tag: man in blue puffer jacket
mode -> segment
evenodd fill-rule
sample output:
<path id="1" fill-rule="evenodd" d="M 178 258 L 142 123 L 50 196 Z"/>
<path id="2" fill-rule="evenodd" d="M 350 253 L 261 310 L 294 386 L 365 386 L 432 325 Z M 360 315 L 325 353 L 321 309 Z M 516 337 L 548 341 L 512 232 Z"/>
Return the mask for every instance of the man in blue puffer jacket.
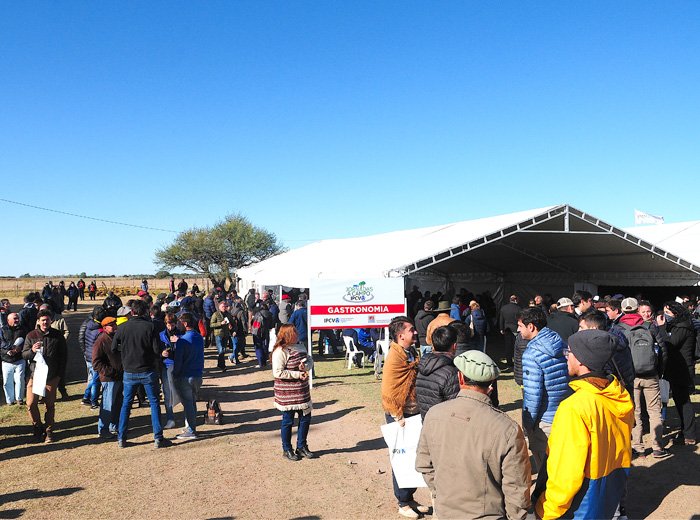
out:
<path id="1" fill-rule="evenodd" d="M 523 310 L 518 316 L 518 330 L 523 338 L 529 342 L 522 356 L 523 384 L 523 402 L 522 425 L 528 439 L 533 458 L 533 473 L 538 472 L 545 458 L 548 438 L 555 413 L 561 401 L 570 395 L 567 361 L 564 355 L 565 346 L 559 334 L 546 327 L 548 319 L 540 307 L 530 307 Z"/>

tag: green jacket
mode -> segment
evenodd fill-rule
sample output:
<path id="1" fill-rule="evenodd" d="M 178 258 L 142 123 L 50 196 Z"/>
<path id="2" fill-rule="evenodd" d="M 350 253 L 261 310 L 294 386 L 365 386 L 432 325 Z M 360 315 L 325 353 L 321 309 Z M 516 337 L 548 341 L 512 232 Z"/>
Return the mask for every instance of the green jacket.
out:
<path id="1" fill-rule="evenodd" d="M 222 313 L 219 309 L 212 315 L 210 322 L 210 327 L 212 330 L 214 335 L 224 338 L 230 337 L 230 333 L 229 324 L 233 323 L 233 318 L 229 312 Z M 228 323 L 222 323 L 227 317 L 228 319 Z"/>

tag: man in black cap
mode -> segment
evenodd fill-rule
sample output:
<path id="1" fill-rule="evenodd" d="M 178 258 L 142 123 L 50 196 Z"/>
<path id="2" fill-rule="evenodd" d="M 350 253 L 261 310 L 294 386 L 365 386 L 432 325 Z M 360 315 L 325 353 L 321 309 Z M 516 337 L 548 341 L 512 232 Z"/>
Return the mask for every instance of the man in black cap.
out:
<path id="1" fill-rule="evenodd" d="M 616 340 L 604 330 L 583 330 L 570 336 L 566 352 L 568 369 L 571 379 L 569 385 L 575 393 L 560 403 L 556 413 L 549 438 L 546 471 L 541 470 L 533 497 L 536 501 L 535 512 L 538 518 L 578 517 L 583 518 L 612 518 L 622 498 L 631 466 L 631 432 L 633 424 L 633 405 L 630 395 L 613 375 L 606 376 L 604 370 L 616 347 Z"/>

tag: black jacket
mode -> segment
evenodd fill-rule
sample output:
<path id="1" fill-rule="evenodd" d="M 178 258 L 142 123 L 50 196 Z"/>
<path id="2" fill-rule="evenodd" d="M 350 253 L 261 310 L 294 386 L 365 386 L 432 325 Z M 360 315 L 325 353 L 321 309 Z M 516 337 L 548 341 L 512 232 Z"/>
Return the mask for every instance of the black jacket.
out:
<path id="1" fill-rule="evenodd" d="M 153 323 L 148 318 L 133 316 L 125 323 L 119 326 L 114 336 L 111 348 L 113 352 L 120 352 L 124 372 L 135 373 L 141 373 L 157 370 L 161 352 L 161 345 Z"/>
<path id="2" fill-rule="evenodd" d="M 17 339 L 25 337 L 26 333 L 20 326 L 12 327 L 5 325 L 0 330 L 0 357 L 4 362 L 13 363 L 23 358 L 22 357 L 23 344 L 19 344 L 16 348 L 14 344 Z"/>
<path id="3" fill-rule="evenodd" d="M 664 376 L 670 381 L 685 382 L 691 385 L 689 368 L 694 366 L 693 361 L 696 338 L 696 332 L 691 322 L 687 319 L 676 323 L 675 321 L 660 328 L 662 336 L 666 332 L 666 337 L 665 341 L 668 351 L 668 358 Z"/>
<path id="4" fill-rule="evenodd" d="M 547 327 L 558 333 L 564 342 L 568 344 L 568 338 L 573 334 L 577 332 L 579 328 L 579 322 L 573 314 L 562 311 L 557 311 L 549 315 L 547 319 Z"/>
<path id="5" fill-rule="evenodd" d="M 633 359 L 628 340 L 622 329 L 619 325 L 614 325 L 609 332 L 616 340 L 616 348 L 610 361 L 605 365 L 604 370 L 605 374 L 614 374 L 624 385 L 626 390 L 632 395 L 634 394 L 630 391 L 634 388 L 635 372 Z"/>
<path id="6" fill-rule="evenodd" d="M 518 323 L 517 316 L 522 310 L 519 305 L 509 302 L 502 307 L 499 314 L 499 330 L 504 331 L 510 330 L 513 333 L 517 332 Z"/>
<path id="7" fill-rule="evenodd" d="M 416 383 L 416 396 L 423 419 L 431 407 L 442 402 L 455 398 L 460 390 L 457 374 L 458 370 L 453 362 L 454 357 L 451 353 L 432 352 L 425 355 L 419 362 Z"/>
<path id="8" fill-rule="evenodd" d="M 435 314 L 426 312 L 426 311 L 422 309 L 418 311 L 415 317 L 415 327 L 418 334 L 419 341 L 420 345 L 427 345 L 426 338 L 427 332 L 427 328 L 430 322 L 435 318 Z"/>
<path id="9" fill-rule="evenodd" d="M 61 332 L 50 327 L 45 335 L 40 329 L 35 329 L 29 332 L 26 336 L 22 353 L 22 357 L 26 360 L 30 361 L 30 373 L 34 373 L 36 363 L 34 361 L 36 353 L 32 351 L 32 345 L 37 341 L 41 341 L 43 348 L 43 356 L 48 366 L 48 373 L 47 380 L 51 380 L 57 376 L 64 380 L 67 360 L 67 348 L 65 338 Z"/>

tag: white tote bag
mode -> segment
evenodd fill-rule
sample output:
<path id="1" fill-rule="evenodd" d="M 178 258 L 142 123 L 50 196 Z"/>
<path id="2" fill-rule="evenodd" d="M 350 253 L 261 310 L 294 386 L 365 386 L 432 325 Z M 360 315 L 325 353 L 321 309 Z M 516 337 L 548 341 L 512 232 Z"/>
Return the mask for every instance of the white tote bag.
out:
<path id="1" fill-rule="evenodd" d="M 421 415 L 416 415 L 406 419 L 403 429 L 397 422 L 386 424 L 381 426 L 382 433 L 389 449 L 389 455 L 394 475 L 400 488 L 410 488 L 427 487 L 422 475 L 415 470 L 416 453 L 422 426 Z"/>
<path id="2" fill-rule="evenodd" d="M 32 377 L 32 393 L 40 396 L 45 397 L 47 379 L 49 368 L 41 352 L 37 352 L 34 357 L 35 367 Z"/>

